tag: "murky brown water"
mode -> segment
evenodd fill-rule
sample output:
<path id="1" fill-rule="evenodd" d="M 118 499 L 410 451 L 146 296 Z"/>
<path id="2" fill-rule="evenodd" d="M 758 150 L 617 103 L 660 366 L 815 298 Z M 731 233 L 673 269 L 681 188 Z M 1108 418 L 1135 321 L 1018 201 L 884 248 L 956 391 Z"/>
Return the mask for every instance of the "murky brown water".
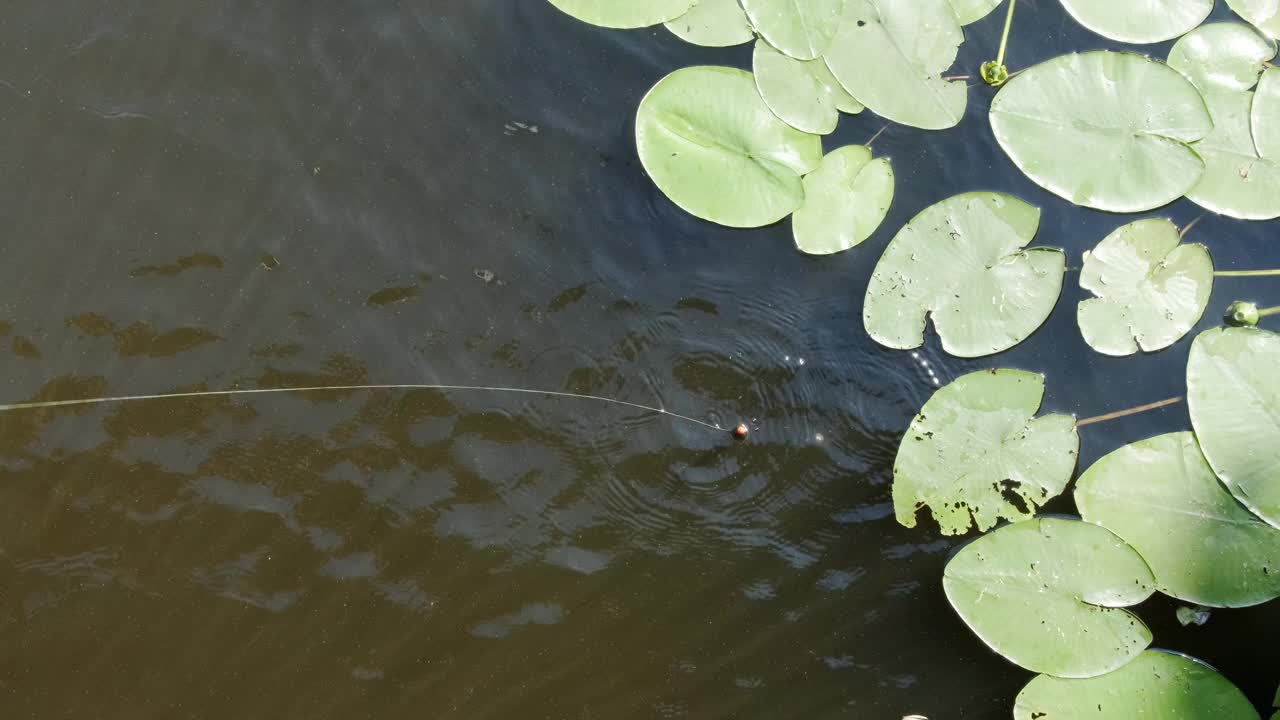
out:
<path id="1" fill-rule="evenodd" d="M 693 424 L 617 406 L 493 393 L 371 392 L 158 402 L 0 414 L 0 713 L 9 718 L 802 718 L 1002 718 L 1026 676 L 985 651 L 946 606 L 939 577 L 955 541 L 893 522 L 887 482 L 900 431 L 933 388 L 924 361 L 945 381 L 982 364 L 880 351 L 861 332 L 859 303 L 866 278 L 890 232 L 927 204 L 976 185 L 1012 191 L 1046 206 L 1043 239 L 1079 254 L 1118 220 L 1068 207 L 1033 188 L 994 150 L 982 115 L 987 95 L 975 89 L 973 117 L 951 135 L 892 128 L 876 144 L 894 160 L 901 188 L 885 231 L 856 253 L 816 261 L 793 252 L 786 225 L 752 232 L 709 227 L 674 210 L 640 173 L 630 138 L 632 110 L 645 89 L 672 68 L 703 62 L 748 63 L 749 51 L 687 48 L 660 31 L 620 33 L 580 26 L 539 0 L 59 2 L 12 0 L 0 20 L 0 204 L 4 244 L 0 402 L 193 389 L 382 382 L 508 385 L 615 396 L 720 423 L 751 422 L 753 438 L 743 445 Z M 1086 415 L 1178 393 L 1185 347 L 1137 363 L 1084 354 L 1068 296 L 1047 329 L 999 362 L 1049 371 L 1052 406 Z M 1262 703 L 1275 688 L 1266 665 L 1279 638 L 1274 609 L 1227 614 L 1196 633 L 1165 626 L 1173 608 L 1157 603 L 1146 612 L 1164 644 L 1213 661 Z M 1085 43 L 1056 8 L 1036 7 L 1029 17 L 1020 64 Z M 1224 266 L 1275 254 L 1271 227 L 1206 219 L 1200 231 L 1235 237 L 1215 258 Z M 1084 435 L 1086 463 L 1126 441 L 1186 425 L 1179 408 Z M 996 21 L 971 28 L 963 62 L 977 64 L 995 43 Z M 861 143 L 882 125 L 871 115 L 847 119 L 834 140 Z M 1280 305 L 1274 287 L 1219 284 L 1222 306 L 1238 291 Z M 1182 203 L 1169 211 L 1181 222 L 1199 213 Z"/>

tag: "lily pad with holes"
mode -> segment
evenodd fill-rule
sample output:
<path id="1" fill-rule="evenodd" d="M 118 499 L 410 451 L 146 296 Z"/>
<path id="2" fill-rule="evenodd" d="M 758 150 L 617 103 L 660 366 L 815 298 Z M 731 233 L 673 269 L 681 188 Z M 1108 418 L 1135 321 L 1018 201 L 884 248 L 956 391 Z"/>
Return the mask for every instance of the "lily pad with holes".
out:
<path id="1" fill-rule="evenodd" d="M 1204 161 L 1205 169 L 1197 184 L 1187 192 L 1187 197 L 1200 206 L 1226 216 L 1248 220 L 1266 220 L 1280 217 L 1280 156 L 1274 160 L 1258 155 L 1251 129 L 1250 115 L 1255 93 L 1248 91 L 1223 90 L 1205 92 L 1204 97 L 1215 123 L 1214 131 L 1192 146 Z"/>
<path id="2" fill-rule="evenodd" d="M 780 53 L 763 40 L 757 40 L 753 55 L 753 69 L 759 91 L 766 104 L 780 119 L 801 131 L 823 135 L 833 132 L 838 124 L 840 112 L 859 113 L 864 107 L 845 91 L 836 80 L 822 60 L 800 61 Z"/>
<path id="3" fill-rule="evenodd" d="M 892 493 L 897 520 L 906 527 L 915 527 L 918 510 L 928 507 L 944 534 L 959 535 L 974 527 L 981 531 L 989 529 L 1001 520 L 1019 521 L 1031 518 L 1038 507 L 1062 492 L 1074 472 L 1079 444 L 1074 417 L 1058 414 L 1036 417 L 1044 392 L 1044 376 L 1019 370 L 990 370 L 966 374 L 935 392 L 912 422 L 901 443 L 895 461 Z"/>
<path id="4" fill-rule="evenodd" d="M 1151 642 L 1151 633 L 1138 617 L 1120 608 L 1139 604 L 1154 592 L 1154 581 L 1146 564 L 1134 549 L 1103 527 L 1072 519 L 1040 518 L 1003 527 L 973 541 L 953 557 L 944 570 L 944 589 L 949 601 L 973 631 L 993 650 L 1025 669 L 1066 678 L 1090 678 L 1116 670 L 1138 656 Z"/>
<path id="5" fill-rule="evenodd" d="M 1214 0 L 1158 0 L 1135 3 L 1117 2 L 1113 0 L 1062 0 L 1062 5 L 1080 24 L 1100 35 L 1118 41 L 1136 44 L 1154 43 L 1176 38 L 1199 26 L 1213 9 Z"/>
<path id="6" fill-rule="evenodd" d="M 1280 38 L 1280 3 L 1275 0 L 1226 0 L 1228 6 L 1238 15 L 1272 38 Z"/>
<path id="7" fill-rule="evenodd" d="M 954 62 L 964 34 L 947 0 L 848 0 L 839 30 L 824 58 L 834 76 L 853 97 L 881 116 L 898 123 L 925 129 L 943 129 L 955 126 L 963 118 L 967 102 L 966 83 L 943 80 L 942 75 Z"/>
<path id="8" fill-rule="evenodd" d="M 1194 327 L 1206 309 L 1213 286 L 1214 270 L 1208 250 L 1200 244 L 1180 244 L 1179 230 L 1168 219 L 1144 219 L 1122 226 L 1085 254 L 1080 277 L 1080 286 L 1097 296 L 1078 305 L 1078 324 L 1087 343 L 1100 353 L 1115 356 L 1131 355 L 1140 350 L 1150 352 L 1170 347 Z"/>
<path id="9" fill-rule="evenodd" d="M 1128 664 L 1109 674 L 1087 679 L 1066 679 L 1042 675 L 1032 680 L 1018 695 L 1014 709 L 1014 720 L 1135 720 L 1139 718 L 1166 720 L 1257 720 L 1259 716 L 1243 693 L 1228 680 L 1203 662 L 1183 655 L 1148 649 Z"/>
<path id="10" fill-rule="evenodd" d="M 628 29 L 652 26 L 678 18 L 688 12 L 695 0 L 548 0 L 553 6 L 573 17 L 594 25 L 611 28 Z"/>
<path id="11" fill-rule="evenodd" d="M 697 0 L 696 4 L 685 15 L 666 23 L 667 29 L 685 41 L 701 46 L 716 47 L 724 47 L 738 45 L 750 41 L 754 36 L 753 28 L 737 0 Z"/>
<path id="12" fill-rule="evenodd" d="M 1198 90 L 1184 76 L 1163 63 L 1132 53 L 1098 51 L 1060 56 L 1030 68 L 1009 81 L 991 102 L 990 121 L 999 144 L 1025 174 L 1042 187 L 1076 204 L 1114 212 L 1138 212 L 1160 207 L 1187 193 L 1198 181 L 1205 165 L 1189 144 L 1207 136 L 1214 126 Z"/>
<path id="13" fill-rule="evenodd" d="M 840 22 L 846 0 L 740 0 L 742 7 L 758 32 L 770 45 L 789 56 L 799 60 L 813 60 L 821 57 L 831 44 Z"/>
<path id="14" fill-rule="evenodd" d="M 1124 446 L 1100 459 L 1077 480 L 1075 500 L 1083 519 L 1106 527 L 1131 545 L 1148 562 L 1160 591 L 1184 601 L 1211 607 L 1247 607 L 1280 597 L 1280 531 L 1253 516 L 1223 487 L 1204 458 L 1192 432 L 1166 434 Z"/>
<path id="15" fill-rule="evenodd" d="M 967 25 L 982 19 L 1001 4 L 1002 0 L 950 0 L 950 4 L 955 12 L 957 18 L 962 25 Z"/>
<path id="16" fill-rule="evenodd" d="M 1035 235 L 1039 221 L 1039 210 L 1015 197 L 982 191 L 954 196 L 925 209 L 898 232 L 877 264 L 866 293 L 863 312 L 864 326 L 876 342 L 895 349 L 911 349 L 923 345 L 926 317 L 931 317 L 944 349 L 952 355 L 971 358 L 1001 352 L 1021 342 L 1045 321 L 1060 296 L 1066 258 L 1059 248 L 1025 248 Z"/>
<path id="17" fill-rule="evenodd" d="M 894 176 L 889 160 L 884 158 L 873 159 L 870 148 L 855 145 L 840 148 L 826 155 L 818 169 L 803 178 L 805 202 L 793 215 L 793 233 L 798 249 L 809 254 L 832 254 L 852 248 L 867 239 L 881 224 L 892 202 L 894 191 Z"/>
<path id="18" fill-rule="evenodd" d="M 675 71 L 658 82 L 641 102 L 636 121 L 637 146 L 642 165 L 660 189 L 676 204 L 697 217 L 732 227 L 755 227 L 770 224 L 785 217 L 803 204 L 804 194 L 801 177 L 817 167 L 822 157 L 820 137 L 796 130 L 777 118 L 762 101 L 751 73 L 727 67 L 697 66 Z"/>
<path id="19" fill-rule="evenodd" d="M 1280 335 L 1256 328 L 1220 328 L 1206 331 L 1198 336 L 1192 346 L 1187 365 L 1188 403 L 1192 424 L 1208 462 L 1223 483 L 1242 504 L 1272 526 L 1280 528 L 1280 372 Z"/>
<path id="20" fill-rule="evenodd" d="M 1271 68 L 1264 73 L 1259 81 L 1252 106 L 1250 123 L 1256 151 L 1262 157 L 1280 162 L 1280 68 Z"/>
<path id="21" fill-rule="evenodd" d="M 1178 40 L 1170 51 L 1167 63 L 1185 76 L 1203 92 L 1225 90 L 1247 90 L 1254 87 L 1267 62 L 1277 54 L 1277 47 L 1274 41 L 1258 32 L 1254 27 L 1240 23 L 1214 23 L 1199 27 Z"/>

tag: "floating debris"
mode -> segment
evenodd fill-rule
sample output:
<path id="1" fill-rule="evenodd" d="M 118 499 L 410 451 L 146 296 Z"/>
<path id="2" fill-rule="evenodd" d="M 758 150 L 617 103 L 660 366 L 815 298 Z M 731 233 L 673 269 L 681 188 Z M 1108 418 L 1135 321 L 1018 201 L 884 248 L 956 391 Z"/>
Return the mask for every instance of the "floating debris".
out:
<path id="1" fill-rule="evenodd" d="M 504 135 L 509 136 L 513 136 L 520 132 L 535 134 L 539 133 L 539 128 L 537 125 L 525 123 L 513 120 L 504 124 Z"/>
<path id="2" fill-rule="evenodd" d="M 1193 607 L 1181 606 L 1176 609 L 1176 618 L 1183 627 L 1193 626 L 1202 626 L 1208 622 L 1211 615 L 1210 611 L 1206 608 L 1198 606 Z"/>

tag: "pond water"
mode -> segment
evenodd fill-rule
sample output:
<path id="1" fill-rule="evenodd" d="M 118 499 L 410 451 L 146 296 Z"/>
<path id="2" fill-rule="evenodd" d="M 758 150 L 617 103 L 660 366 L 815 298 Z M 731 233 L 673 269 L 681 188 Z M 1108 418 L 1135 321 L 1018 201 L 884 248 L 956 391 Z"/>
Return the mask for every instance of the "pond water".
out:
<path id="1" fill-rule="evenodd" d="M 513 386 L 605 395 L 722 424 L 750 423 L 747 443 L 665 415 L 588 401 L 498 393 L 364 392 L 160 402 L 0 414 L 0 708 L 7 717 L 490 718 L 1003 718 L 1028 675 L 988 652 L 951 611 L 940 589 L 943 564 L 962 540 L 896 524 L 890 502 L 891 465 L 902 430 L 939 381 L 995 364 L 1048 373 L 1047 408 L 1088 416 L 1182 393 L 1187 341 L 1152 357 L 1111 360 L 1088 351 L 1076 330 L 1073 280 L 1048 325 L 1015 351 L 977 362 L 946 358 L 933 337 L 918 356 L 879 349 L 861 329 L 861 298 L 874 263 L 894 231 L 925 206 L 963 190 L 1000 189 L 1044 207 L 1039 242 L 1068 248 L 1070 264 L 1125 218 L 1074 208 L 1031 185 L 995 147 L 984 114 L 992 93 L 975 86 L 966 122 L 945 134 L 891 126 L 875 143 L 894 162 L 899 192 L 884 227 L 860 249 L 825 259 L 796 253 L 786 224 L 749 232 L 711 226 L 676 210 L 641 172 L 632 140 L 633 112 L 644 91 L 672 69 L 697 64 L 750 65 L 750 47 L 712 50 L 685 45 L 663 30 L 611 32 L 573 21 L 542 0 L 52 2 L 10 0 L 0 26 L 0 200 L 4 246 L 0 402 L 193 389 L 355 383 L 441 383 Z M 1205 628 L 1179 629 L 1171 601 L 1141 607 L 1160 644 L 1214 663 L 1262 706 L 1274 693 L 1278 608 L 1216 613 Z M 1116 46 L 1079 29 L 1052 0 L 1021 3 L 1008 60 L 1016 68 L 1071 50 Z M 1221 268 L 1267 268 L 1280 260 L 1276 223 L 1250 224 L 1208 216 L 1194 230 Z M 1184 405 L 1082 430 L 1082 467 L 1125 442 L 1189 427 Z M 1204 328 L 1234 298 L 1280 305 L 1280 287 L 1265 280 L 1219 280 Z M 1003 17 L 970 26 L 956 73 L 992 56 Z M 864 142 L 885 124 L 869 113 L 845 119 L 825 147 Z M 1202 213 L 1184 200 L 1156 214 L 1187 223 Z"/>

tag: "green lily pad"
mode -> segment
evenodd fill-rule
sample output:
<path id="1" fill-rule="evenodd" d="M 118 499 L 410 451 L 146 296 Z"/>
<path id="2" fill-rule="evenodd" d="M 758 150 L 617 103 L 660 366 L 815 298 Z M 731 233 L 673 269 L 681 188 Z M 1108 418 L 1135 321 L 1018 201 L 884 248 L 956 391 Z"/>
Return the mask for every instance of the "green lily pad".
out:
<path id="1" fill-rule="evenodd" d="M 1275 0 L 1227 0 L 1227 5 L 1238 15 L 1272 38 L 1280 38 L 1280 4 Z"/>
<path id="2" fill-rule="evenodd" d="M 1280 597 L 1280 531 L 1254 517 L 1221 485 L 1202 453 L 1192 432 L 1182 432 L 1158 436 L 1122 447 L 1099 460 L 1076 481 L 1075 500 L 1083 519 L 1106 527 L 1135 548 L 1151 568 L 1159 590 L 1178 599 L 1210 607 L 1247 607 Z"/>
<path id="3" fill-rule="evenodd" d="M 1016 198 L 996 193 L 979 192 L 956 195 L 925 209 L 900 230 L 884 252 L 872 276 L 864 300 L 863 318 L 866 330 L 879 344 L 898 349 L 911 349 L 923 345 L 926 316 L 930 317 L 946 351 L 955 356 L 976 357 L 1001 352 L 1024 340 L 1046 320 L 1060 296 L 1066 256 L 1058 248 L 1025 248 L 1037 232 L 1040 210 Z"/>
<path id="4" fill-rule="evenodd" d="M 944 570 L 944 589 L 949 601 L 973 631 L 992 649 L 1021 667 L 1041 673 L 1068 678 L 1090 678 L 1117 670 L 1136 657 L 1151 643 L 1152 635 L 1139 618 L 1121 608 L 1139 604 L 1154 591 L 1150 570 L 1136 551 L 1103 527 L 1073 519 L 1040 518 L 1005 526 L 973 541 L 953 557 Z"/>
<path id="5" fill-rule="evenodd" d="M 959 22 L 963 25 L 967 25 L 982 19 L 1003 2 L 1003 0 L 949 0 Z"/>
<path id="6" fill-rule="evenodd" d="M 1138 212 L 1160 207 L 1187 193 L 1198 181 L 1205 165 L 1189 144 L 1207 136 L 1214 126 L 1199 92 L 1183 75 L 1160 62 L 1136 54 L 1100 51 L 1060 56 L 1030 68 L 1009 81 L 993 99 L 989 121 L 1002 148 L 1025 174 L 1042 187 L 1076 204 L 1114 212 Z"/>
<path id="7" fill-rule="evenodd" d="M 652 26 L 678 18 L 688 12 L 695 0 L 548 0 L 553 6 L 573 17 L 594 25 L 611 28 L 628 29 Z"/>
<path id="8" fill-rule="evenodd" d="M 927 506 L 945 535 L 965 534 L 973 524 L 981 532 L 993 527 L 999 520 L 1021 521 L 1032 517 L 1037 507 L 1063 492 L 1075 468 L 1079 444 L 1074 417 L 1058 414 L 1035 417 L 1044 393 L 1044 376 L 1017 370 L 990 370 L 966 374 L 935 392 L 911 424 L 900 445 L 894 465 L 893 498 L 897 520 L 906 527 L 915 527 L 917 511 Z"/>
<path id="9" fill-rule="evenodd" d="M 1275 42 L 1248 25 L 1237 23 L 1214 23 L 1199 27 L 1178 40 L 1170 51 L 1167 63 L 1185 76 L 1203 92 L 1218 90 L 1248 90 L 1254 86 L 1265 67 L 1265 63 L 1276 55 L 1277 49 Z"/>
<path id="10" fill-rule="evenodd" d="M 773 47 L 798 60 L 813 60 L 821 57 L 831 44 L 840 22 L 845 0 L 740 0 L 742 7 L 756 29 Z"/>
<path id="11" fill-rule="evenodd" d="M 964 34 L 947 0 L 848 0 L 836 38 L 825 55 L 826 62 L 836 78 L 850 94 L 876 113 L 895 122 L 925 129 L 944 129 L 957 125 L 965 114 L 967 91 L 965 83 L 943 80 L 942 75 L 954 62 Z"/>
<path id="12" fill-rule="evenodd" d="M 864 107 L 841 87 L 822 60 L 800 61 L 780 53 L 763 40 L 757 40 L 753 55 L 753 67 L 757 85 L 764 102 L 780 119 L 801 131 L 823 135 L 834 131 L 839 121 L 839 112 L 860 113 Z"/>
<path id="13" fill-rule="evenodd" d="M 822 157 L 820 137 L 796 130 L 778 119 L 762 101 L 751 73 L 727 67 L 697 66 L 675 71 L 658 82 L 642 100 L 636 119 L 636 139 L 641 162 L 658 187 L 676 204 L 697 217 L 732 227 L 754 227 L 771 224 L 787 216 L 801 205 L 804 198 L 801 177 L 817 167 Z"/>
<path id="14" fill-rule="evenodd" d="M 1079 285 L 1098 297 L 1082 301 L 1078 307 L 1078 324 L 1087 343 L 1100 353 L 1115 356 L 1131 355 L 1140 350 L 1151 352 L 1173 345 L 1193 328 L 1205 311 L 1213 287 L 1214 269 L 1207 248 L 1198 244 L 1180 244 L 1179 230 L 1168 219 L 1144 219 L 1120 227 L 1085 255 Z"/>
<path id="15" fill-rule="evenodd" d="M 1199 26 L 1208 16 L 1214 5 L 1213 0 L 1160 0 L 1156 2 L 1120 3 L 1110 0 L 1062 0 L 1063 7 L 1082 25 L 1100 35 L 1118 41 L 1137 44 L 1154 43 L 1176 38 Z"/>
<path id="16" fill-rule="evenodd" d="M 738 45 L 749 41 L 755 36 L 753 27 L 737 0 L 697 0 L 696 4 L 684 15 L 666 23 L 667 29 L 680 38 L 693 44 L 710 47 L 724 47 Z"/>
<path id="17" fill-rule="evenodd" d="M 894 175 L 889 161 L 884 158 L 872 159 L 871 150 L 864 146 L 845 146 L 826 155 L 818 169 L 803 178 L 805 202 L 793 215 L 793 232 L 797 246 L 801 251 L 812 254 L 832 254 L 852 248 L 867 239 L 881 224 L 891 204 L 894 193 Z"/>
<path id="18" fill-rule="evenodd" d="M 1065 679 L 1042 675 L 1032 680 L 1017 697 L 1014 710 L 1014 720 L 1135 720 L 1141 718 L 1156 720 L 1258 720 L 1258 714 L 1240 690 L 1213 669 L 1199 661 L 1185 656 L 1161 651 L 1149 650 L 1141 654 L 1130 663 L 1112 673 L 1089 679 Z"/>
<path id="19" fill-rule="evenodd" d="M 1250 115 L 1255 93 L 1248 91 L 1223 90 L 1206 92 L 1204 98 L 1210 110 L 1215 126 L 1210 135 L 1192 146 L 1204 161 L 1204 172 L 1196 185 L 1187 192 L 1187 197 L 1202 207 L 1230 217 L 1249 220 L 1266 220 L 1280 217 L 1280 163 L 1260 156 L 1256 149 L 1251 127 Z"/>
<path id="20" fill-rule="evenodd" d="M 1263 74 L 1258 84 L 1251 110 L 1251 128 L 1257 153 L 1262 157 L 1280 161 L 1280 68 L 1270 68 Z"/>
<path id="21" fill-rule="evenodd" d="M 1191 420 L 1202 449 L 1215 473 L 1238 500 L 1270 525 L 1280 528 L 1280 373 L 1280 335 L 1256 328 L 1221 328 L 1206 331 L 1198 336 L 1192 346 L 1187 365 L 1188 402 Z"/>

